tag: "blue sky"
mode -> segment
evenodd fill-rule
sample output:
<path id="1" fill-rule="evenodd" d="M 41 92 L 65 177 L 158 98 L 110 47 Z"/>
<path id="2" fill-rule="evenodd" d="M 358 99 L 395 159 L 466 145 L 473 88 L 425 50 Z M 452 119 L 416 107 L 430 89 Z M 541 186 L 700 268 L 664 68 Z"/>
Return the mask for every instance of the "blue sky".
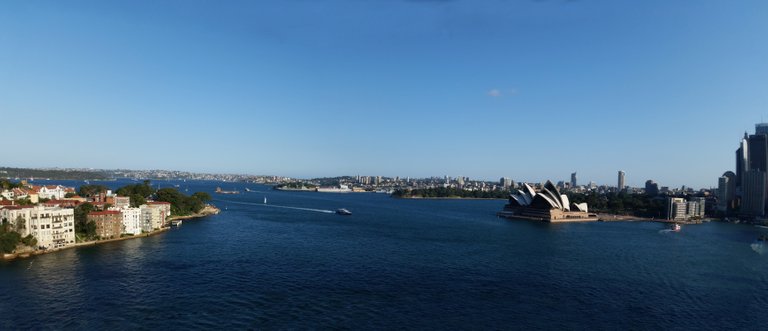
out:
<path id="1" fill-rule="evenodd" d="M 524 181 L 565 180 L 576 170 L 580 181 L 615 184 L 618 169 L 627 172 L 627 184 L 640 187 L 649 178 L 667 186 L 716 187 L 717 177 L 734 167 L 734 152 L 744 131 L 754 132 L 754 123 L 768 119 L 768 1 L 385 1 L 184 1 L 7 1 L 0 3 L 0 120 L 4 142 L 0 165 L 23 167 L 72 167 L 158 169 L 281 175 L 303 177 L 346 175 L 423 176 L 444 175 L 497 180 L 502 175 Z"/>

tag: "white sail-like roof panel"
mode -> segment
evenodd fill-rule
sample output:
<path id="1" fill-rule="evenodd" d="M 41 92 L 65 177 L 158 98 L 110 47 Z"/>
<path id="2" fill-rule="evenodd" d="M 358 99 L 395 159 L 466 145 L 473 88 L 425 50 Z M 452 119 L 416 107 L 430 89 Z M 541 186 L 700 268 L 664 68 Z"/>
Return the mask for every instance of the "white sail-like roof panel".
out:
<path id="1" fill-rule="evenodd" d="M 570 211 L 570 203 L 568 198 L 567 195 L 563 194 L 560 195 L 564 211 Z"/>
<path id="2" fill-rule="evenodd" d="M 579 211 L 584 212 L 588 212 L 588 208 L 587 203 L 580 203 L 578 204 L 573 204 L 572 207 L 573 207 Z"/>

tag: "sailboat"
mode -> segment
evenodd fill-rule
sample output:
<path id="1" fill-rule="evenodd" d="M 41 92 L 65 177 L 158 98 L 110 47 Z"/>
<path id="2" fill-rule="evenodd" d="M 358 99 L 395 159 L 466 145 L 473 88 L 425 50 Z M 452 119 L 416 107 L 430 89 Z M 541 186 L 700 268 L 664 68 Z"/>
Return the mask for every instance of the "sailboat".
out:
<path id="1" fill-rule="evenodd" d="M 268 198 L 264 197 L 264 202 L 262 203 L 267 204 L 267 199 Z"/>

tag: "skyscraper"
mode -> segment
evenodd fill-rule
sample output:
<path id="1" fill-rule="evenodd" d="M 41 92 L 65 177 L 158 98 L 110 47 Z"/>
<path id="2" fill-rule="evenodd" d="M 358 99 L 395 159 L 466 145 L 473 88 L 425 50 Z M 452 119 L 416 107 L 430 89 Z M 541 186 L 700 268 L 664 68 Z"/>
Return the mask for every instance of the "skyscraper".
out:
<path id="1" fill-rule="evenodd" d="M 741 212 L 748 215 L 755 216 L 762 216 L 765 214 L 766 200 L 766 172 L 758 170 L 750 170 L 745 172 L 742 181 L 742 195 Z"/>
<path id="2" fill-rule="evenodd" d="M 768 123 L 759 123 L 755 125 L 755 134 L 761 134 L 768 135 Z"/>
<path id="3" fill-rule="evenodd" d="M 625 173 L 622 171 L 618 171 L 618 184 L 617 182 L 618 190 L 620 191 L 624 189 L 625 185 Z"/>
<path id="4" fill-rule="evenodd" d="M 740 189 L 742 185 L 742 178 L 745 171 L 749 170 L 748 153 L 748 136 L 745 131 L 743 138 L 740 143 L 740 147 L 736 151 L 736 174 L 735 183 L 736 187 Z"/>
<path id="5" fill-rule="evenodd" d="M 722 212 L 725 212 L 733 208 L 734 208 L 733 202 L 735 198 L 736 175 L 732 171 L 727 171 L 718 180 L 718 190 L 717 199 L 718 197 L 717 209 Z"/>
<path id="6" fill-rule="evenodd" d="M 511 186 L 512 188 L 512 181 L 510 178 L 506 177 L 502 177 L 500 180 L 500 185 L 505 189 L 509 189 Z"/>
<path id="7" fill-rule="evenodd" d="M 653 196 L 657 196 L 659 193 L 659 187 L 657 183 L 655 181 L 651 180 L 647 180 L 645 184 L 645 189 L 646 195 L 653 197 Z"/>
<path id="8" fill-rule="evenodd" d="M 757 170 L 765 172 L 768 167 L 768 135 L 764 134 L 757 134 L 753 135 L 750 135 L 748 139 L 748 170 Z"/>
<path id="9" fill-rule="evenodd" d="M 571 174 L 571 181 L 570 185 L 572 189 L 573 188 L 577 187 L 577 173 L 575 172 Z"/>

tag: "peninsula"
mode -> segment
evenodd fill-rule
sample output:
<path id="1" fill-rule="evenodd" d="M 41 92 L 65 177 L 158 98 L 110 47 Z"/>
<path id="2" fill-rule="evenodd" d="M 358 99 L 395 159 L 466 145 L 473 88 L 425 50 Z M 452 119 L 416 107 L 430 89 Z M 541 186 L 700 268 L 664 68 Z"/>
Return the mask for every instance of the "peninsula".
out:
<path id="1" fill-rule="evenodd" d="M 167 230 L 174 221 L 208 216 L 219 213 L 219 209 L 207 203 L 211 198 L 207 192 L 197 192 L 188 197 L 174 188 L 153 189 L 148 180 L 138 184 L 122 187 L 114 192 L 101 185 L 83 185 L 78 189 L 57 185 L 35 186 L 23 181 L 17 183 L 6 180 L 0 180 L 1 193 L 0 204 L 0 252 L 5 260 L 52 252 L 65 249 L 153 235 Z"/>

